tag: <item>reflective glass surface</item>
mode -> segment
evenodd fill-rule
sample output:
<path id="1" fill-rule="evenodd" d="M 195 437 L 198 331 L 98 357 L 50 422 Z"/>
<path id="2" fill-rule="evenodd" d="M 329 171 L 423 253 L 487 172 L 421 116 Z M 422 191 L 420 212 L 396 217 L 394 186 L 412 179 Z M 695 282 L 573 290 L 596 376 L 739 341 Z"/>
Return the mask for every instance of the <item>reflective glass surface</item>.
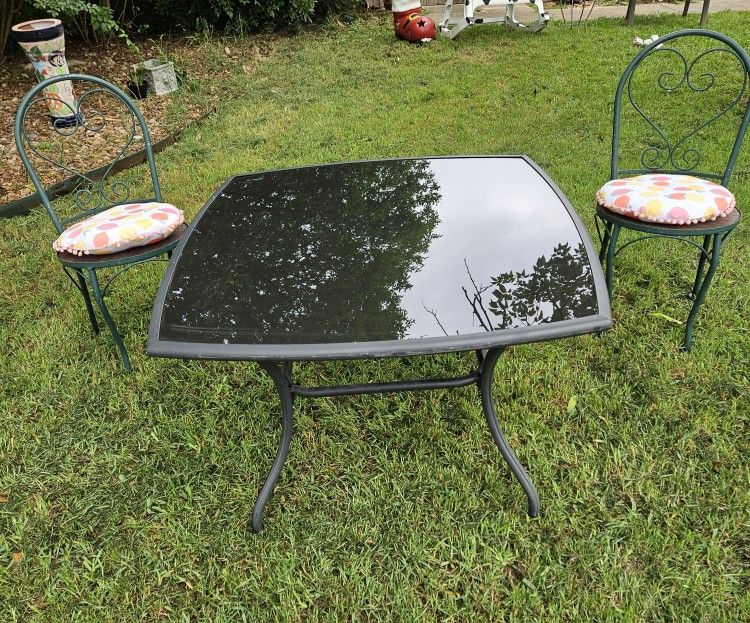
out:
<path id="1" fill-rule="evenodd" d="M 590 263 L 580 235 L 563 202 L 540 174 L 522 157 L 395 160 L 331 165 L 238 176 L 232 179 L 204 211 L 177 260 L 167 287 L 159 327 L 159 340 L 219 344 L 309 344 L 395 340 L 463 335 L 581 318 L 599 313 Z"/>

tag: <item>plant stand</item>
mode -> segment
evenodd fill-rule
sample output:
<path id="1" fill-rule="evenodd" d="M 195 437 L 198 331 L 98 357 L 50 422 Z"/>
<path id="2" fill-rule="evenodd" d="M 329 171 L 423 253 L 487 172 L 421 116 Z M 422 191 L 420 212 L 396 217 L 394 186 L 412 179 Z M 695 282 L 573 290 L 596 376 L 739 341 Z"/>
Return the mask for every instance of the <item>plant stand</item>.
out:
<path id="1" fill-rule="evenodd" d="M 63 26 L 59 19 L 48 18 L 27 21 L 14 25 L 12 31 L 14 37 L 32 64 L 37 80 L 41 82 L 49 78 L 69 74 L 65 53 L 65 40 Z M 66 79 L 49 86 L 44 94 L 53 124 L 56 128 L 71 127 L 77 124 L 78 106 L 71 82 Z"/>

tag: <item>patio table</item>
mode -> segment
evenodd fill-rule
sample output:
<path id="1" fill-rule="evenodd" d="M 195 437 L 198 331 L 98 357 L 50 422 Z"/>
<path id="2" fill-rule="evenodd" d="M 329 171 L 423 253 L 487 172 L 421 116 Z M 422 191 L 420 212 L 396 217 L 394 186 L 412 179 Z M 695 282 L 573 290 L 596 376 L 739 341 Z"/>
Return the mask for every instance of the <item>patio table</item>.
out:
<path id="1" fill-rule="evenodd" d="M 475 156 L 471 157 L 414 158 L 329 164 L 237 175 L 228 180 L 202 208 L 169 261 L 152 313 L 147 348 L 149 355 L 190 359 L 244 360 L 257 362 L 271 377 L 281 400 L 282 430 L 277 455 L 252 511 L 252 529 L 261 530 L 263 509 L 282 470 L 293 436 L 293 397 L 316 397 L 478 386 L 483 410 L 494 441 L 527 495 L 529 515 L 539 514 L 537 491 L 501 432 L 492 398 L 492 376 L 499 356 L 507 346 L 600 332 L 611 327 L 611 313 L 604 278 L 591 239 L 570 203 L 539 166 L 525 156 Z M 419 356 L 462 351 L 476 352 L 477 368 L 458 378 L 425 379 L 338 386 L 304 387 L 294 382 L 293 362 L 304 361 Z"/>

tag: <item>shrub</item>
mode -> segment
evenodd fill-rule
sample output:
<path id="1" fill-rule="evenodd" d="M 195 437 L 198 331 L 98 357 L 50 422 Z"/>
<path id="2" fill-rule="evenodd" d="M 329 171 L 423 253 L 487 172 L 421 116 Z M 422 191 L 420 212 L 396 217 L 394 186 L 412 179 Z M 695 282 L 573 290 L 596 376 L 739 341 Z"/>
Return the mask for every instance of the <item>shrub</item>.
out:
<path id="1" fill-rule="evenodd" d="M 334 13 L 356 9 L 365 5 L 364 1 L 353 0 L 155 0 L 151 2 L 136 0 L 137 19 L 139 23 L 148 25 L 154 30 L 170 30 L 174 28 L 185 31 L 194 31 L 208 28 L 222 30 L 228 27 L 239 26 L 244 30 L 256 32 L 282 29 L 308 23 Z"/>
<path id="2" fill-rule="evenodd" d="M 69 34 L 76 34 L 86 41 L 95 42 L 112 35 L 123 37 L 132 46 L 126 34 L 128 30 L 158 34 L 171 31 L 193 32 L 197 31 L 234 29 L 240 32 L 259 32 L 292 28 L 324 18 L 332 14 L 361 9 L 366 5 L 365 0 L 0 0 L 0 59 L 13 23 L 22 19 L 45 16 L 59 17 L 63 21 Z"/>
<path id="3" fill-rule="evenodd" d="M 43 14 L 61 19 L 68 26 L 73 26 L 74 32 L 88 43 L 99 43 L 101 39 L 114 35 L 124 38 L 130 47 L 132 43 L 121 25 L 115 18 L 112 6 L 109 0 L 100 0 L 96 2 L 84 0 L 27 0 L 32 6 Z"/>

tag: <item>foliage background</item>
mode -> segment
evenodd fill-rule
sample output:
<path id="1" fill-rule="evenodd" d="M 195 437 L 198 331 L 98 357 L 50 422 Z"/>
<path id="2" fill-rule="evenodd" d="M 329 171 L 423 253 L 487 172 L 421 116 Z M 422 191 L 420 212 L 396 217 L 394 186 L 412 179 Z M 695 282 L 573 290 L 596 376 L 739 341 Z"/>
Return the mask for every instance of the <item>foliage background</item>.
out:
<path id="1" fill-rule="evenodd" d="M 152 34 L 176 31 L 192 32 L 197 31 L 229 30 L 240 34 L 296 28 L 303 24 L 324 19 L 332 14 L 355 10 L 365 6 L 364 0 L 93 0 L 4 0 L 0 4 L 0 60 L 9 42 L 10 26 L 22 20 L 51 15 L 62 19 L 66 29 L 86 39 L 122 32 Z"/>

